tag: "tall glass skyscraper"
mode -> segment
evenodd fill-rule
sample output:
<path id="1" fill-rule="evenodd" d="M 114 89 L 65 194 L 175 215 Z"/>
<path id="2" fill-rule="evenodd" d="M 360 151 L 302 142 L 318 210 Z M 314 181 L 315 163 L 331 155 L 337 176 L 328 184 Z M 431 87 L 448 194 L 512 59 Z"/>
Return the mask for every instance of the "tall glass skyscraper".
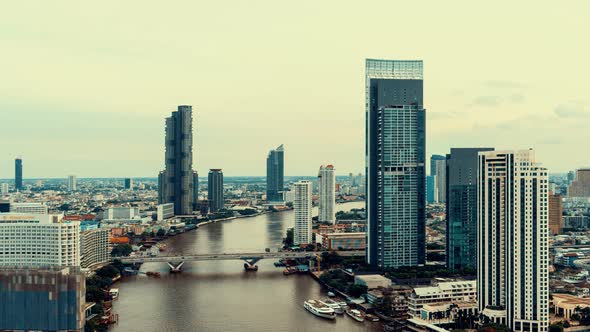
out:
<path id="1" fill-rule="evenodd" d="M 446 159 L 446 194 L 447 198 L 446 207 L 447 225 L 446 248 L 447 268 L 454 270 L 469 268 L 475 269 L 477 265 L 477 258 L 474 254 L 477 249 L 477 185 L 478 163 L 478 153 L 484 151 L 493 151 L 493 148 L 452 148 Z"/>
<path id="2" fill-rule="evenodd" d="M 375 268 L 383 268 L 420 265 L 425 263 L 425 112 L 423 105 L 423 64 L 421 60 L 412 61 L 382 60 L 366 59 L 366 159 L 368 227 L 367 238 L 367 262 Z"/>
<path id="3" fill-rule="evenodd" d="M 269 151 L 267 158 L 267 175 L 266 180 L 267 190 L 267 200 L 271 202 L 283 201 L 284 179 L 283 181 L 284 173 L 284 149 L 282 144 L 274 150 Z"/>
<path id="4" fill-rule="evenodd" d="M 208 198 L 210 210 L 212 212 L 216 212 L 224 208 L 224 203 L 223 180 L 223 174 L 221 169 L 210 169 L 208 176 Z"/>
<path id="5" fill-rule="evenodd" d="M 192 148 L 193 144 L 192 117 L 192 106 L 178 106 L 178 110 L 172 113 L 170 117 L 166 118 L 165 157 L 165 171 L 160 172 L 158 180 L 159 186 L 159 204 L 174 203 L 174 211 L 175 215 L 188 215 L 192 214 L 194 203 L 194 182 L 192 166 Z"/>
<path id="6" fill-rule="evenodd" d="M 21 158 L 16 158 L 15 161 L 15 190 L 19 191 L 23 189 L 23 178 L 22 176 L 23 172 L 22 167 L 23 167 Z"/>

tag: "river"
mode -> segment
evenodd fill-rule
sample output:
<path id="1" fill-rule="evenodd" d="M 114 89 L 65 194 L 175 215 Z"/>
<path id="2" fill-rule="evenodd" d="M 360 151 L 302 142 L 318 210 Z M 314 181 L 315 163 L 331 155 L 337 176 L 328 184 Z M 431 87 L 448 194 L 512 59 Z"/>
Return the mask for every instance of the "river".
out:
<path id="1" fill-rule="evenodd" d="M 120 297 L 114 304 L 114 310 L 119 316 L 119 322 L 112 327 L 111 331 L 382 331 L 381 323 L 368 322 L 360 323 L 343 314 L 333 321 L 317 318 L 303 308 L 303 301 L 310 298 L 318 298 L 327 296 L 317 282 L 307 275 L 284 276 L 281 268 L 273 267 L 274 260 L 263 260 L 257 263 L 260 269 L 256 272 L 244 272 L 242 261 L 186 262 L 181 274 L 169 274 L 166 263 L 147 263 L 142 266 L 141 271 L 160 271 L 162 278 L 150 278 L 143 275 L 128 277 L 116 285 L 120 292 Z M 287 211 L 203 225 L 200 229 L 169 238 L 166 254 L 187 253 L 261 252 L 266 248 L 278 249 L 287 229 L 293 226 L 293 211 Z M 364 201 L 336 205 L 338 211 L 364 207 Z"/>

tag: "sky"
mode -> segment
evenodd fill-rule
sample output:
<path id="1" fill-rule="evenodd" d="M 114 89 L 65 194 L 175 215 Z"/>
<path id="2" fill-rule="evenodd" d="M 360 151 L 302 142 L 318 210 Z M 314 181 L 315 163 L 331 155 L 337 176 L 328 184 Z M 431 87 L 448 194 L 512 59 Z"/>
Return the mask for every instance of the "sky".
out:
<path id="1" fill-rule="evenodd" d="M 285 175 L 316 175 L 320 164 L 333 163 L 339 175 L 364 171 L 364 64 L 366 58 L 424 60 L 424 101 L 427 112 L 427 154 L 446 154 L 451 147 L 491 146 L 500 149 L 536 149 L 537 159 L 553 172 L 562 172 L 590 165 L 587 143 L 590 138 L 590 47 L 587 43 L 589 0 L 551 2 L 529 1 L 329 1 L 112 1 L 89 2 L 57 1 L 15 1 L 4 3 L 0 15 L 0 178 L 14 177 L 14 157 L 23 157 L 24 177 L 124 177 L 155 176 L 164 166 L 164 120 L 179 104 L 193 105 L 194 129 L 194 167 L 202 176 L 211 168 L 222 168 L 225 175 L 264 175 L 267 151 L 283 143 L 285 147 Z"/>

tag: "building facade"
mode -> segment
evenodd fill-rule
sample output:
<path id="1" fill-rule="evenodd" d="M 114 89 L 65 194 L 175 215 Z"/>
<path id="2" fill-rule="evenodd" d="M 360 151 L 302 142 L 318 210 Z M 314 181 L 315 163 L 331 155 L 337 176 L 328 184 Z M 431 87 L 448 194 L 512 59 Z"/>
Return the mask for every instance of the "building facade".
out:
<path id="1" fill-rule="evenodd" d="M 15 161 L 15 191 L 19 191 L 23 189 L 23 166 L 22 159 L 20 158 L 16 158 Z"/>
<path id="2" fill-rule="evenodd" d="M 175 215 L 191 215 L 196 202 L 193 201 L 194 197 L 193 192 L 193 170 L 192 166 L 193 154 L 192 106 L 182 105 L 166 119 L 165 158 L 165 170 L 159 174 L 158 180 L 159 188 L 159 204 L 170 203 L 175 203 Z"/>
<path id="3" fill-rule="evenodd" d="M 64 268 L 22 268 L 0 267 L 0 326 L 1 330 L 20 331 L 83 331 L 85 320 L 85 275 L 77 268 L 70 267 Z"/>
<path id="4" fill-rule="evenodd" d="M 329 250 L 365 250 L 366 246 L 366 232 L 355 232 L 353 233 L 327 233 L 322 235 L 316 234 L 316 236 L 321 236 L 322 242 L 322 248 Z"/>
<path id="5" fill-rule="evenodd" d="M 125 178 L 124 181 L 124 188 L 127 190 L 133 190 L 134 185 L 133 184 L 133 179 L 131 178 Z"/>
<path id="6" fill-rule="evenodd" d="M 105 228 L 96 228 L 98 229 L 87 230 L 80 233 L 81 263 L 81 268 L 88 268 L 96 264 L 106 262 L 110 260 L 109 243 L 109 229 Z"/>
<path id="7" fill-rule="evenodd" d="M 590 168 L 586 169 L 577 169 L 575 179 L 571 183 L 568 189 L 568 197 L 590 197 Z"/>
<path id="8" fill-rule="evenodd" d="M 294 225 L 294 236 L 293 241 L 295 245 L 307 244 L 312 243 L 312 182 L 304 180 L 296 182 L 293 186 L 293 189 L 295 193 L 295 198 L 293 203 L 295 220 Z"/>
<path id="9" fill-rule="evenodd" d="M 477 265 L 477 260 L 474 254 L 477 249 L 477 185 L 478 163 L 478 153 L 482 151 L 492 151 L 494 148 L 452 148 L 450 152 L 446 157 L 446 186 L 445 190 L 447 199 L 446 204 L 446 252 L 447 268 L 454 270 L 459 270 L 467 268 L 475 269 Z"/>
<path id="10" fill-rule="evenodd" d="M 322 165 L 319 170 L 318 177 L 319 200 L 318 217 L 318 221 L 334 224 L 336 219 L 335 216 L 335 178 L 335 170 L 332 164 L 326 166 Z"/>
<path id="11" fill-rule="evenodd" d="M 547 331 L 549 323 L 549 294 L 548 209 L 548 179 L 547 170 L 538 164 L 532 150 L 479 152 L 478 187 L 478 210 L 477 276 L 479 311 L 485 320 L 506 325 L 513 331 Z"/>
<path id="12" fill-rule="evenodd" d="M 216 212 L 224 208 L 224 201 L 223 178 L 223 173 L 221 169 L 210 169 L 208 176 L 208 194 L 209 208 L 210 212 Z"/>
<path id="13" fill-rule="evenodd" d="M 165 204 L 159 204 L 157 207 L 157 219 L 158 221 L 162 221 L 166 219 L 168 219 L 174 216 L 174 204 L 172 203 L 167 203 Z"/>
<path id="14" fill-rule="evenodd" d="M 0 243 L 0 266 L 24 267 L 67 266 L 80 267 L 80 221 L 69 221 L 63 220 L 63 215 L 12 213 L 1 213 L 0 218 L 0 238 L 4 239 Z"/>
<path id="15" fill-rule="evenodd" d="M 67 181 L 67 190 L 71 192 L 72 191 L 76 191 L 77 189 L 77 179 L 75 175 L 69 175 Z"/>
<path id="16" fill-rule="evenodd" d="M 563 207 L 562 196 L 558 194 L 550 193 L 548 198 L 549 202 L 549 227 L 551 235 L 557 235 L 562 233 L 563 227 Z"/>
<path id="17" fill-rule="evenodd" d="M 435 162 L 436 166 L 435 170 L 436 170 L 435 176 L 436 188 L 437 203 L 446 203 L 447 199 L 446 194 L 446 185 L 447 181 L 446 170 L 446 160 L 436 160 Z"/>
<path id="18" fill-rule="evenodd" d="M 284 181 L 284 148 L 282 144 L 275 149 L 270 151 L 269 152 L 267 158 L 267 168 L 266 187 L 267 200 L 270 202 L 276 202 L 283 201 Z"/>
<path id="19" fill-rule="evenodd" d="M 48 206 L 42 203 L 32 202 L 26 202 L 18 203 L 10 202 L 9 204 L 10 208 L 10 212 L 16 213 L 39 214 L 48 214 Z"/>
<path id="20" fill-rule="evenodd" d="M 436 176 L 427 176 L 426 179 L 426 197 L 427 203 L 432 204 L 437 202 L 438 201 L 438 197 L 437 193 L 438 193 L 436 180 Z"/>
<path id="21" fill-rule="evenodd" d="M 413 266 L 425 263 L 425 112 L 423 105 L 423 61 L 378 60 L 366 59 L 366 182 L 368 227 L 367 238 L 367 262 L 375 268 L 384 268 L 406 266 Z"/>

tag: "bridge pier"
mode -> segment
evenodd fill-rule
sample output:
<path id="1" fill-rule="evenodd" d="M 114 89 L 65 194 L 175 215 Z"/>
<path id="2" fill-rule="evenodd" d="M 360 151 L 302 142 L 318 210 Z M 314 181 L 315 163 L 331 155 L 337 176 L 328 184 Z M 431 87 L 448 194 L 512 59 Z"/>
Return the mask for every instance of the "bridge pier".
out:
<path id="1" fill-rule="evenodd" d="M 182 271 L 182 268 L 184 264 L 184 261 L 180 261 L 182 262 L 167 262 L 168 265 L 171 273 L 178 273 Z"/>
<path id="2" fill-rule="evenodd" d="M 256 264 L 258 261 L 262 259 L 262 257 L 241 257 L 241 259 L 245 262 L 244 265 L 244 269 L 247 271 L 256 271 L 258 270 L 258 266 Z"/>

